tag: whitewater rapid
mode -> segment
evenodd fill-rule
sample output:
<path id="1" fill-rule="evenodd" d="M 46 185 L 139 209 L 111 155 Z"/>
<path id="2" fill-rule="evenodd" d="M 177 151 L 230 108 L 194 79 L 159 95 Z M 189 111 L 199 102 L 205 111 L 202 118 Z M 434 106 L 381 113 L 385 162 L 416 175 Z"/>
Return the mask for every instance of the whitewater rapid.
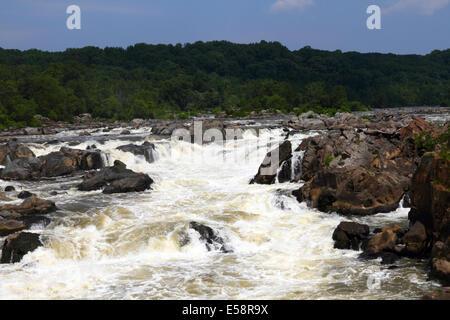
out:
<path id="1" fill-rule="evenodd" d="M 84 149 L 94 144 L 105 154 L 105 161 L 111 164 L 118 159 L 134 171 L 146 173 L 155 181 L 151 190 L 139 193 L 104 195 L 101 191 L 81 192 L 75 188 L 81 177 L 61 178 L 44 182 L 14 182 L 0 181 L 2 189 L 7 185 L 14 185 L 17 190 L 29 190 L 42 198 L 55 201 L 60 210 L 50 215 L 51 222 L 48 226 L 35 225 L 31 231 L 41 234 L 44 246 L 26 255 L 20 263 L 0 265 L 0 299 L 393 299 L 416 298 L 430 291 L 436 284 L 426 281 L 426 262 L 401 259 L 396 270 L 382 265 L 379 260 L 360 261 L 356 251 L 334 249 L 331 235 L 340 221 L 349 220 L 366 223 L 373 227 L 394 223 L 406 226 L 408 209 L 400 208 L 394 212 L 368 217 L 351 219 L 332 214 L 321 213 L 297 201 L 289 192 L 299 188 L 298 182 L 269 185 L 250 185 L 249 181 L 254 176 L 266 153 L 284 139 L 283 130 L 262 130 L 258 136 L 251 131 L 245 131 L 243 139 L 219 145 L 213 143 L 202 146 L 183 142 L 145 138 L 156 145 L 157 161 L 150 164 L 142 157 L 117 150 L 118 146 L 140 142 L 115 139 L 100 143 L 94 137 L 73 148 Z M 225 254 L 219 251 L 208 251 L 197 232 L 188 227 L 192 220 L 215 229 L 233 251 Z M 49 145 L 29 144 L 36 156 L 59 150 L 64 143 Z M 295 149 L 304 138 L 316 133 L 294 135 L 289 138 Z M 1 202 L 18 203 L 22 202 L 2 192 Z M 187 236 L 191 241 L 181 247 L 182 239 Z"/>

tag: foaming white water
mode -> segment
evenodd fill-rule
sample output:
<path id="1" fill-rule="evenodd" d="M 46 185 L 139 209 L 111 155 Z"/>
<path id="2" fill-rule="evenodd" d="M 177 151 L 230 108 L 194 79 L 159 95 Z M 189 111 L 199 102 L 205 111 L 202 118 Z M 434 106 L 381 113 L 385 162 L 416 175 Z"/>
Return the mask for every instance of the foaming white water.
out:
<path id="1" fill-rule="evenodd" d="M 61 180 L 44 185 L 28 183 L 27 188 L 55 201 L 60 209 L 48 227 L 32 231 L 41 233 L 45 246 L 27 255 L 20 263 L 0 266 L 0 298 L 26 298 L 155 299 L 203 298 L 208 299 L 319 299 L 409 298 L 419 296 L 430 288 L 419 262 L 403 261 L 399 270 L 389 270 L 376 261 L 365 262 L 357 260 L 358 252 L 334 249 L 331 235 L 339 222 L 347 219 L 335 214 L 322 214 L 295 200 L 290 194 L 299 184 L 250 185 L 248 181 L 253 177 L 267 152 L 284 139 L 282 130 L 264 130 L 257 136 L 251 131 L 244 132 L 243 139 L 219 144 L 200 145 L 168 140 L 154 141 L 159 159 L 150 165 L 144 158 L 115 149 L 131 141 L 110 140 L 100 145 L 94 138 L 75 147 L 82 149 L 94 144 L 108 156 L 109 165 L 115 160 L 123 161 L 131 170 L 147 173 L 155 180 L 153 190 L 140 193 L 113 195 L 103 195 L 100 191 L 78 192 L 75 187 L 78 180 Z M 188 226 L 192 220 L 214 228 L 234 252 L 225 254 L 217 250 L 208 251 L 199 234 Z M 387 222 L 406 223 L 407 210 L 401 208 L 394 212 L 355 220 L 377 226 Z M 33 151 L 39 155 L 58 150 L 63 144 L 44 147 L 34 146 Z M 380 288 L 366 285 L 371 274 L 381 281 Z M 294 148 L 308 135 L 296 135 L 290 138 Z M 55 189 L 63 193 L 50 197 L 49 192 Z M 296 161 L 300 161 L 301 154 L 297 154 Z"/>

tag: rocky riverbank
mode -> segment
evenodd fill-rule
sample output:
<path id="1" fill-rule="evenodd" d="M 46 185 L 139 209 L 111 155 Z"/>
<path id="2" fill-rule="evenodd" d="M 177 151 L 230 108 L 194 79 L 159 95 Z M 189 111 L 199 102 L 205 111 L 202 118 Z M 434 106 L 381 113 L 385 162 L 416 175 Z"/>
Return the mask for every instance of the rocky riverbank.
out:
<path id="1" fill-rule="evenodd" d="M 292 119 L 285 125 L 293 130 L 303 130 L 307 128 L 324 131 L 324 133 L 304 140 L 295 151 L 291 150 L 289 140 L 267 155 L 252 183 L 274 183 L 276 179 L 280 181 L 304 181 L 303 185 L 293 193 L 299 202 L 305 201 L 308 205 L 324 212 L 334 212 L 348 216 L 372 215 L 397 209 L 401 201 L 411 206 L 409 217 L 409 228 L 403 228 L 397 225 L 380 227 L 370 231 L 368 226 L 352 222 L 341 222 L 332 235 L 336 248 L 345 249 L 362 250 L 361 259 L 374 259 L 381 258 L 383 264 L 392 264 L 402 257 L 428 259 L 430 267 L 429 277 L 438 280 L 445 286 L 450 285 L 450 188 L 448 151 L 450 147 L 449 132 L 449 123 L 439 126 L 430 123 L 415 115 L 396 115 L 376 114 L 371 117 L 361 118 L 347 113 L 331 119 L 315 115 L 306 115 L 298 120 Z M 292 159 L 294 152 L 301 153 L 301 175 L 297 178 L 292 176 Z M 279 155 L 274 167 L 263 175 L 260 171 L 267 167 L 273 152 Z M 417 142 L 424 137 L 430 142 L 436 140 L 433 152 L 427 152 L 427 146 Z"/>

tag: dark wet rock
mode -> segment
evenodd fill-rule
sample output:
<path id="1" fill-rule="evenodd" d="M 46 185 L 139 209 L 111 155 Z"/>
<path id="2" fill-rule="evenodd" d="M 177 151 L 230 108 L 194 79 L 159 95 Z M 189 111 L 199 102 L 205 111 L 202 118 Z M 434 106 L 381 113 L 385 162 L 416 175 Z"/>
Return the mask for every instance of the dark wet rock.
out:
<path id="1" fill-rule="evenodd" d="M 332 237 L 335 242 L 334 248 L 341 249 L 347 249 L 360 250 L 361 244 L 368 236 L 370 231 L 369 226 L 353 222 L 341 222 L 335 230 Z"/>
<path id="2" fill-rule="evenodd" d="M 32 193 L 28 191 L 21 191 L 18 195 L 17 197 L 20 199 L 25 199 L 30 197 L 33 196 L 33 193 Z"/>
<path id="3" fill-rule="evenodd" d="M 67 175 L 80 170 L 88 170 L 99 169 L 104 167 L 103 161 L 100 152 L 96 151 L 88 151 L 63 147 L 59 151 L 51 153 L 45 156 L 39 157 L 42 161 L 41 174 L 42 177 L 53 177 Z"/>
<path id="4" fill-rule="evenodd" d="M 68 144 L 70 146 L 76 146 L 80 144 L 82 142 L 78 141 L 69 141 Z"/>
<path id="5" fill-rule="evenodd" d="M 353 130 L 334 132 L 305 139 L 296 151 L 305 151 L 302 163 L 302 180 L 307 181 L 296 194 L 297 198 L 324 212 L 335 212 L 346 215 L 367 215 L 396 210 L 405 192 L 409 189 L 412 175 L 415 171 L 419 156 L 416 150 L 413 140 L 406 132 L 412 135 L 416 129 L 405 130 L 391 133 L 366 133 Z M 424 120 L 417 120 L 420 124 Z"/>
<path id="6" fill-rule="evenodd" d="M 0 165 L 5 165 L 8 163 L 17 159 L 20 159 L 28 157 L 33 157 L 35 156 L 33 152 L 27 147 L 18 143 L 17 141 L 12 140 L 5 144 L 0 146 Z"/>
<path id="7" fill-rule="evenodd" d="M 405 233 L 404 229 L 397 225 L 394 225 L 390 227 L 383 227 L 380 232 L 376 233 L 371 237 L 363 247 L 364 250 L 360 257 L 366 259 L 375 259 L 381 256 L 383 264 L 389 264 L 393 263 L 399 259 L 402 252 L 402 247 L 398 245 L 400 241 L 401 236 Z"/>
<path id="8" fill-rule="evenodd" d="M 172 135 L 175 130 L 178 129 L 182 129 L 180 128 L 186 129 L 186 128 L 182 122 L 162 121 L 153 126 L 151 130 L 152 134 L 164 136 L 168 136 Z"/>
<path id="9" fill-rule="evenodd" d="M 91 135 L 88 131 L 84 131 L 80 133 L 79 136 L 90 136 Z"/>
<path id="10" fill-rule="evenodd" d="M 401 258 L 396 253 L 390 252 L 382 252 L 380 255 L 380 256 L 382 259 L 381 264 L 392 264 L 399 260 Z"/>
<path id="11" fill-rule="evenodd" d="M 93 145 L 89 146 L 86 147 L 86 150 L 93 150 L 97 149 L 97 147 L 94 143 Z"/>
<path id="12" fill-rule="evenodd" d="M 10 192 L 15 191 L 15 187 L 13 186 L 6 186 L 4 191 L 6 192 Z"/>
<path id="13" fill-rule="evenodd" d="M 3 245 L 2 254 L 1 258 L 0 263 L 14 263 L 22 261 L 23 256 L 32 251 L 43 245 L 39 238 L 40 238 L 39 234 L 25 232 L 21 232 L 10 236 L 6 239 Z"/>
<path id="14" fill-rule="evenodd" d="M 41 199 L 34 195 L 24 200 L 21 204 L 17 205 L 12 204 L 8 204 L 0 206 L 0 211 L 7 211 L 11 212 L 20 216 L 23 215 L 46 214 L 57 210 L 55 203 L 53 201 Z"/>
<path id="15" fill-rule="evenodd" d="M 407 192 L 404 194 L 403 201 L 403 205 L 402 203 L 403 208 L 411 208 L 411 199 L 410 194 L 411 193 Z"/>
<path id="16" fill-rule="evenodd" d="M 225 253 L 233 252 L 226 246 L 224 239 L 218 235 L 218 233 L 210 227 L 196 222 L 190 222 L 189 225 L 190 228 L 196 231 L 200 234 L 200 240 L 205 241 L 208 252 L 214 249 L 218 249 Z"/>
<path id="17" fill-rule="evenodd" d="M 105 168 L 99 171 L 85 175 L 82 183 L 78 185 L 78 190 L 83 191 L 89 191 L 101 189 L 103 188 L 103 193 L 107 194 L 133 192 L 140 192 L 149 189 L 153 181 L 147 174 L 137 173 L 124 167 L 123 164 L 115 162 L 115 166 Z"/>
<path id="18" fill-rule="evenodd" d="M 47 145 L 55 145 L 60 143 L 60 140 L 57 140 L 56 139 L 48 141 L 44 144 Z"/>
<path id="19" fill-rule="evenodd" d="M 35 225 L 39 225 L 46 226 L 51 222 L 51 220 L 48 216 L 40 215 L 24 215 L 17 218 L 17 221 L 19 221 L 25 225 L 26 229 L 30 229 L 31 228 Z"/>
<path id="20" fill-rule="evenodd" d="M 258 172 L 255 176 L 250 183 L 263 184 L 272 184 L 275 182 L 279 168 L 283 165 L 283 161 L 284 162 L 292 157 L 292 146 L 290 141 L 288 139 L 279 145 L 279 147 L 269 152 L 266 156 L 264 160 L 259 168 Z M 284 175 L 283 177 L 282 177 L 284 182 Z"/>
<path id="21" fill-rule="evenodd" d="M 131 134 L 130 130 L 125 129 L 121 131 L 121 135 L 127 135 Z"/>
<path id="22" fill-rule="evenodd" d="M 422 300 L 431 300 L 442 301 L 442 300 L 446 301 L 450 300 L 450 287 L 444 287 L 436 289 L 433 292 L 423 296 L 421 299 Z"/>
<path id="23" fill-rule="evenodd" d="M 402 240 L 405 245 L 404 253 L 408 256 L 417 257 L 423 256 L 425 252 L 429 249 L 429 243 L 427 234 L 424 226 L 421 222 L 417 221 L 410 227 L 408 232 L 403 236 Z"/>
<path id="24" fill-rule="evenodd" d="M 71 174 L 77 171 L 98 169 L 104 167 L 103 160 L 99 151 L 88 151 L 63 147 L 59 151 L 48 154 L 37 158 L 33 157 L 28 157 L 14 160 L 10 163 L 1 171 L 0 176 L 2 179 L 9 180 L 24 180 L 37 179 L 45 177 L 53 177 Z"/>
<path id="25" fill-rule="evenodd" d="M 446 286 L 450 286 L 450 261 L 446 258 L 432 258 L 431 261 L 431 267 L 430 276 L 434 279 L 435 279 L 439 280 L 442 284 Z"/>
<path id="26" fill-rule="evenodd" d="M 24 230 L 26 228 L 24 224 L 16 220 L 14 220 L 0 219 L 0 237 L 3 237 L 11 234 L 16 232 Z"/>
<path id="27" fill-rule="evenodd" d="M 152 163 L 154 162 L 156 158 L 155 153 L 155 146 L 154 144 L 147 141 L 141 145 L 137 145 L 131 144 L 120 146 L 115 149 L 117 149 L 124 152 L 129 152 L 135 155 L 142 156 L 144 156 L 147 162 Z"/>
<path id="28" fill-rule="evenodd" d="M 1 179 L 8 180 L 26 180 L 35 179 L 39 178 L 41 174 L 40 171 L 42 164 L 41 159 L 33 157 L 27 157 L 25 158 L 17 159 L 8 164 L 1 172 L 0 175 Z"/>

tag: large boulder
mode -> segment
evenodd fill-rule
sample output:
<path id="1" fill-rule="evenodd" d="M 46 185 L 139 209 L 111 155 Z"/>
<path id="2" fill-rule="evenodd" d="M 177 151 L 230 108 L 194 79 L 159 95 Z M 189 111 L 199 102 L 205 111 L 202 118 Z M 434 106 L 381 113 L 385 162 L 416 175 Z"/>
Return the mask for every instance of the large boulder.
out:
<path id="1" fill-rule="evenodd" d="M 290 140 L 286 140 L 277 147 L 277 148 L 269 152 L 266 156 L 259 168 L 258 172 L 255 176 L 250 183 L 263 184 L 273 184 L 276 180 L 277 174 L 281 165 L 292 157 L 292 146 Z"/>
<path id="2" fill-rule="evenodd" d="M 129 152 L 135 155 L 142 156 L 144 156 L 147 162 L 152 163 L 154 162 L 156 158 L 155 152 L 155 145 L 147 141 L 142 144 L 143 145 L 138 145 L 130 144 L 117 147 L 118 150 L 125 152 Z"/>
<path id="3" fill-rule="evenodd" d="M 39 247 L 43 245 L 39 238 L 39 234 L 25 232 L 21 232 L 10 236 L 4 241 L 0 263 L 13 263 L 20 262 L 24 255 L 25 255 L 29 252 L 33 251 Z"/>
<path id="4" fill-rule="evenodd" d="M 1 171 L 0 175 L 1 179 L 8 180 L 29 180 L 36 179 L 40 178 L 41 174 L 40 169 L 41 171 L 42 162 L 40 158 L 30 157 L 23 158 L 17 159 L 7 164 L 5 168 Z"/>
<path id="5" fill-rule="evenodd" d="M 429 248 L 430 242 L 428 238 L 426 230 L 424 226 L 420 221 L 416 221 L 410 228 L 408 232 L 403 236 L 402 240 L 405 245 L 404 254 L 414 257 L 418 257 L 424 255 Z"/>
<path id="6" fill-rule="evenodd" d="M 41 199 L 34 195 L 24 200 L 20 205 L 9 204 L 0 206 L 0 211 L 4 211 L 11 212 L 14 217 L 19 217 L 25 215 L 41 215 L 50 213 L 56 211 L 57 207 L 53 201 Z"/>
<path id="7" fill-rule="evenodd" d="M 366 240 L 369 234 L 369 226 L 353 222 L 341 222 L 335 230 L 332 236 L 333 240 L 335 241 L 334 248 L 339 249 L 346 249 L 359 250 L 363 241 Z"/>
<path id="8" fill-rule="evenodd" d="M 5 144 L 0 146 L 0 165 L 5 165 L 8 163 L 17 159 L 20 159 L 28 157 L 35 157 L 34 153 L 27 147 L 18 143 L 17 141 L 13 140 Z"/>
<path id="9" fill-rule="evenodd" d="M 367 249 L 365 251 L 368 255 L 375 256 L 379 254 L 384 251 L 393 251 L 396 243 L 397 237 L 395 233 L 391 231 L 386 231 L 375 234 L 370 240 L 367 245 Z"/>
<path id="10" fill-rule="evenodd" d="M 11 180 L 24 180 L 37 179 L 47 177 L 54 177 L 66 175 L 83 170 L 90 170 L 103 168 L 104 166 L 103 160 L 100 151 L 90 150 L 89 151 L 62 147 L 59 151 L 38 157 L 26 157 L 15 160 L 7 164 L 0 174 L 0 179 Z"/>
<path id="11" fill-rule="evenodd" d="M 392 211 L 398 207 L 401 200 L 410 187 L 411 178 L 416 169 L 419 157 L 414 144 L 409 135 L 400 129 L 394 132 L 387 132 L 379 131 L 367 132 L 351 130 L 341 130 L 305 139 L 296 151 L 304 151 L 301 173 L 301 179 L 307 182 L 298 191 L 294 193 L 299 201 L 305 201 L 311 206 L 325 212 L 336 212 L 346 215 L 366 215 Z M 416 132 L 411 130 L 410 134 Z"/>
<path id="12" fill-rule="evenodd" d="M 116 161 L 114 166 L 105 168 L 97 172 L 86 174 L 83 178 L 83 182 L 77 186 L 79 191 L 89 191 L 101 189 L 103 188 L 103 193 L 108 194 L 115 193 L 140 192 L 149 189 L 153 181 L 147 174 L 137 173 L 126 168 L 124 164 Z"/>
<path id="13" fill-rule="evenodd" d="M 100 151 L 88 151 L 63 147 L 59 151 L 51 153 L 45 156 L 39 157 L 42 161 L 41 174 L 42 177 L 53 177 L 67 175 L 80 170 L 90 170 L 104 168 L 104 166 Z"/>

